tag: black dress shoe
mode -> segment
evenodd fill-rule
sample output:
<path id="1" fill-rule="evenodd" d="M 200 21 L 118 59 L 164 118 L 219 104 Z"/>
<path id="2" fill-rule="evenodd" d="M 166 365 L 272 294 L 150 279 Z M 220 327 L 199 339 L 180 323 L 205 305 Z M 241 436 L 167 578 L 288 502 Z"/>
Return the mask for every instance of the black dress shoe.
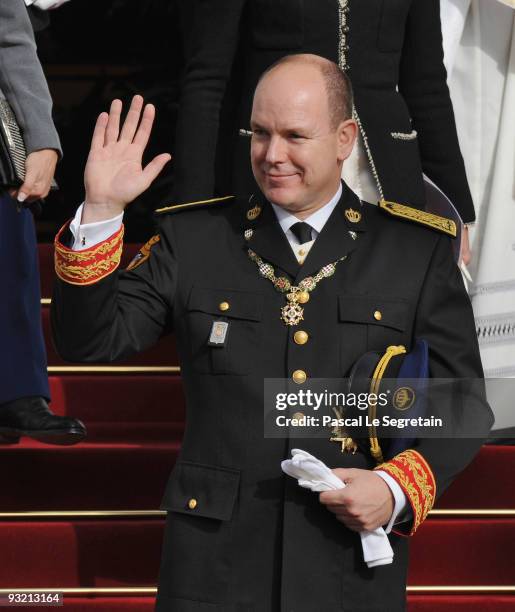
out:
<path id="1" fill-rule="evenodd" d="M 86 428 L 80 420 L 56 415 L 51 412 L 45 399 L 40 397 L 25 397 L 0 405 L 0 443 L 17 443 L 21 436 L 27 436 L 42 442 L 59 445 L 73 445 L 84 439 L 86 435 Z"/>

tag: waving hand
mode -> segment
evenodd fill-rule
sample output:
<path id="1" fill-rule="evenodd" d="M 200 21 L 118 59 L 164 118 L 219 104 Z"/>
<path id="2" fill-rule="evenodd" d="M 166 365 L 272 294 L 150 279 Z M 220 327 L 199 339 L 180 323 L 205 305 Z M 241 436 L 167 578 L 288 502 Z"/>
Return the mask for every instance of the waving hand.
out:
<path id="1" fill-rule="evenodd" d="M 122 110 L 122 103 L 119 99 L 112 102 L 109 113 L 101 113 L 97 120 L 85 171 L 85 179 L 86 196 L 82 223 L 89 223 L 111 218 L 122 212 L 127 205 L 149 187 L 172 156 L 166 153 L 158 155 L 143 168 L 142 157 L 150 136 L 156 110 L 152 104 L 143 105 L 143 98 L 137 94 L 133 99 L 128 113 L 120 130 L 120 118 Z"/>

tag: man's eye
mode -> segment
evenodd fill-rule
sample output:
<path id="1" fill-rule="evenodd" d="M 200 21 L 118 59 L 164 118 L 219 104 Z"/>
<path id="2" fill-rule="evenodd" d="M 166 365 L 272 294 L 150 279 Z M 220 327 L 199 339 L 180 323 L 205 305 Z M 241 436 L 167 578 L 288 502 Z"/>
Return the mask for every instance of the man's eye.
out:
<path id="1" fill-rule="evenodd" d="M 291 139 L 295 139 L 296 140 L 305 138 L 300 134 L 296 133 L 291 133 L 290 136 Z"/>
<path id="2" fill-rule="evenodd" d="M 260 137 L 264 136 L 266 133 L 264 130 L 260 129 L 255 129 L 252 131 L 252 135 Z"/>

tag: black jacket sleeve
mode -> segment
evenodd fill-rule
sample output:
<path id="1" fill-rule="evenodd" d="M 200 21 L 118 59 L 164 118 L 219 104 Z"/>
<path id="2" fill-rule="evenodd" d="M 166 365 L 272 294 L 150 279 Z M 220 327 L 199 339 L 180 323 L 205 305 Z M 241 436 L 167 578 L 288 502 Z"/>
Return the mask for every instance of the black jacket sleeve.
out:
<path id="1" fill-rule="evenodd" d="M 87 362 L 110 362 L 118 360 L 150 347 L 164 334 L 172 329 L 173 302 L 178 272 L 178 267 L 170 239 L 171 229 L 160 232 L 160 241 L 152 247 L 152 255 L 142 264 L 131 270 L 116 271 L 95 283 L 85 286 L 79 286 L 57 279 L 52 302 L 51 317 L 54 342 L 60 355 L 68 361 Z"/>
<path id="2" fill-rule="evenodd" d="M 399 90 L 407 103 L 413 123 L 413 128 L 417 130 L 423 170 L 432 181 L 438 185 L 455 205 L 464 222 L 471 222 L 475 220 L 474 208 L 467 180 L 463 159 L 460 151 L 451 99 L 446 81 L 446 72 L 443 62 L 443 53 L 439 4 L 439 0 L 412 0 L 412 7 L 408 15 L 399 73 Z"/>
<path id="3" fill-rule="evenodd" d="M 472 460 L 488 435 L 493 422 L 493 415 L 486 401 L 482 368 L 471 303 L 464 286 L 461 274 L 453 259 L 449 239 L 443 235 L 437 245 L 424 287 L 417 313 L 416 337 L 427 339 L 430 349 L 430 375 L 432 379 L 452 381 L 452 396 L 446 392 L 442 394 L 438 411 L 447 423 L 445 431 L 453 434 L 453 439 L 422 439 L 416 449 L 425 457 L 432 469 L 436 479 L 436 493 L 438 498 L 452 481 Z M 451 391 L 451 384 L 445 386 Z"/>
<path id="4" fill-rule="evenodd" d="M 426 340 L 429 346 L 430 383 L 426 416 L 442 418 L 442 428 L 431 431 L 431 436 L 420 437 L 412 448 L 397 455 L 378 467 L 393 476 L 405 493 L 411 508 L 406 522 L 398 526 L 401 532 L 414 533 L 433 505 L 458 474 L 470 463 L 487 437 L 493 423 L 493 414 L 486 400 L 483 376 L 471 305 L 460 273 L 454 261 L 448 237 L 442 235 L 438 241 L 427 273 L 418 305 L 414 333 L 414 337 Z"/>

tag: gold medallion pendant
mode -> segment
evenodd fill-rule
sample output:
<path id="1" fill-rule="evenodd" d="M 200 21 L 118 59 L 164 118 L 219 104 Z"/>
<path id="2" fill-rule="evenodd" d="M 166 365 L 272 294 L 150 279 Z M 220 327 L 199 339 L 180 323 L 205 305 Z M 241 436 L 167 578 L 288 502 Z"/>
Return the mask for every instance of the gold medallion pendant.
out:
<path id="1" fill-rule="evenodd" d="M 295 326 L 299 324 L 303 319 L 304 310 L 302 306 L 297 302 L 293 301 L 289 301 L 285 306 L 281 308 L 281 318 L 284 323 L 289 326 Z"/>

